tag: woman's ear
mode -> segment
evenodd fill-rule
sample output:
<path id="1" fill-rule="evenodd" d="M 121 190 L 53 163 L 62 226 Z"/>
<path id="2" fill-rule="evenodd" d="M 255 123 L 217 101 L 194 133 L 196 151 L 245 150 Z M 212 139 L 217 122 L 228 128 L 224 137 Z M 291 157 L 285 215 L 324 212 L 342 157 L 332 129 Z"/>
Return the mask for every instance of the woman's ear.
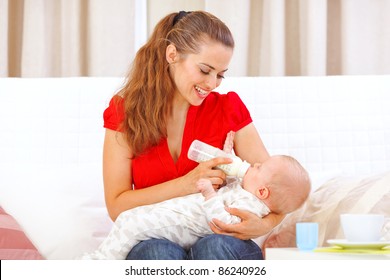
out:
<path id="1" fill-rule="evenodd" d="M 166 59 L 169 64 L 173 63 L 177 60 L 177 56 L 178 56 L 176 47 L 172 44 L 171 44 L 167 46 L 166 51 Z"/>
<path id="2" fill-rule="evenodd" d="M 261 200 L 267 199 L 269 197 L 270 191 L 269 193 L 269 188 L 265 186 L 263 186 L 259 187 L 256 191 L 256 196 Z"/>

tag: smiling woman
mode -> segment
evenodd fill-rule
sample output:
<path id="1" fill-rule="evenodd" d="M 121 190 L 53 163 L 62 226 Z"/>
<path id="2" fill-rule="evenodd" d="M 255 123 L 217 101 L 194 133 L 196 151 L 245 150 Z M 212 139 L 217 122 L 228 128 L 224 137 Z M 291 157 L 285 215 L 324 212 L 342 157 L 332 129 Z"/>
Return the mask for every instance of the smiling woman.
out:
<path id="1" fill-rule="evenodd" d="M 176 86 L 177 94 L 175 94 L 174 101 L 177 102 L 183 102 L 188 105 L 199 106 L 211 91 L 220 85 L 222 81 L 223 75 L 227 70 L 231 58 L 233 53 L 233 49 L 211 39 L 204 39 L 204 43 L 202 43 L 197 53 L 191 54 L 179 54 L 174 44 L 170 44 L 167 48 L 166 53 L 167 60 L 169 64 L 169 69 L 170 75 Z M 196 95 L 193 94 L 195 88 Z"/>
<path id="2" fill-rule="evenodd" d="M 195 138 L 221 149 L 229 131 L 236 132 L 233 147 L 235 154 L 250 163 L 266 161 L 269 156 L 253 124 L 249 111 L 236 92 L 222 94 L 212 91 L 221 83 L 233 55 L 234 41 L 230 30 L 221 20 L 209 13 L 201 11 L 168 14 L 159 22 L 148 42 L 138 51 L 124 86 L 113 98 L 104 113 L 104 118 L 106 131 L 103 163 L 105 198 L 108 211 L 112 219 L 116 220 L 119 214 L 129 209 L 199 192 L 196 186 L 197 181 L 203 178 L 210 180 L 214 188 L 220 188 L 227 176 L 222 171 L 215 169 L 217 165 L 230 163 L 230 159 L 217 158 L 197 164 L 186 157 L 190 145 Z M 220 223 L 218 228 L 210 226 L 213 231 L 225 235 L 212 235 L 204 237 L 188 250 L 174 243 L 160 240 L 145 240 L 132 249 L 127 258 L 135 259 L 262 259 L 260 247 L 248 239 L 265 234 L 281 220 L 282 216 L 271 214 L 264 219 L 243 210 L 236 210 L 235 215 L 240 216 L 243 222 L 233 226 Z"/>
<path id="3" fill-rule="evenodd" d="M 139 50 L 136 56 L 126 85 L 120 93 L 123 97 L 127 121 L 123 123 L 123 131 L 128 143 L 132 149 L 133 155 L 137 155 L 150 146 L 157 145 L 162 137 L 167 135 L 166 126 L 169 113 L 180 112 L 179 119 L 185 118 L 183 110 L 188 110 L 188 104 L 184 103 L 176 110 L 175 102 L 181 102 L 177 92 L 183 96 L 192 95 L 195 91 L 193 87 L 197 86 L 206 91 L 210 91 L 216 87 L 217 83 L 201 75 L 200 63 L 207 64 L 220 68 L 218 71 L 223 71 L 227 68 L 231 58 L 234 46 L 234 40 L 227 26 L 214 16 L 205 12 L 193 12 L 189 14 L 182 12 L 179 21 L 175 13 L 163 18 L 156 27 L 148 42 Z M 142 111 L 137 110 L 138 106 L 143 107 Z M 211 68 L 206 70 L 210 74 Z M 196 105 L 201 104 L 198 100 Z"/>

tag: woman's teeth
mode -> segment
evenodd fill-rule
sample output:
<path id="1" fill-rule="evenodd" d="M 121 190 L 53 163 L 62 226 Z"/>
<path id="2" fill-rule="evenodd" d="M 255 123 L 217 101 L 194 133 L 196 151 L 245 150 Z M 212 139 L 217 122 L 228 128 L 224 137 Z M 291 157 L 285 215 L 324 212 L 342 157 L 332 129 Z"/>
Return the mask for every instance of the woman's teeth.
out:
<path id="1" fill-rule="evenodd" d="M 203 95 L 207 95 L 208 92 L 204 90 L 197 86 L 195 86 L 195 88 L 199 93 L 199 94 Z"/>

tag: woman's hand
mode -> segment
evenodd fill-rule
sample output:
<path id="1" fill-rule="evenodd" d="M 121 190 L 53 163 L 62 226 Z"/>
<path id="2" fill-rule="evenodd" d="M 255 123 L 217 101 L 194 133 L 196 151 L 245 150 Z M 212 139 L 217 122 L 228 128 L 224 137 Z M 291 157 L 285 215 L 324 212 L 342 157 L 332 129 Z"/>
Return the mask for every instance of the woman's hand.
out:
<path id="1" fill-rule="evenodd" d="M 195 168 L 184 176 L 181 178 L 185 181 L 183 185 L 191 187 L 190 193 L 194 193 L 198 191 L 196 187 L 196 184 L 199 179 L 206 179 L 210 180 L 214 188 L 214 189 L 218 189 L 223 183 L 226 179 L 226 174 L 221 170 L 214 168 L 218 165 L 224 164 L 228 164 L 232 163 L 232 159 L 228 158 L 222 158 L 218 157 L 220 158 L 215 158 L 201 163 Z"/>
<path id="2" fill-rule="evenodd" d="M 247 211 L 240 210 L 236 208 L 226 208 L 226 211 L 233 215 L 237 216 L 241 219 L 241 223 L 235 224 L 226 224 L 216 219 L 213 219 L 213 223 L 210 223 L 210 227 L 213 232 L 218 234 L 222 234 L 232 236 L 244 240 L 253 239 L 266 234 L 269 232 L 282 221 L 285 216 L 271 213 L 265 217 L 261 218 L 251 212 Z"/>

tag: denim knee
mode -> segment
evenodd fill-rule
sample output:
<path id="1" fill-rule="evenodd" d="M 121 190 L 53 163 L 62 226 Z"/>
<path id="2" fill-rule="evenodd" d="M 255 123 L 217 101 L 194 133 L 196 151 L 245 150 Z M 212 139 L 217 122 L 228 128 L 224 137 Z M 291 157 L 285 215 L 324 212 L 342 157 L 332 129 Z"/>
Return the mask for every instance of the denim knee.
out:
<path id="1" fill-rule="evenodd" d="M 187 258 L 187 252 L 183 248 L 176 244 L 170 241 L 166 240 L 155 239 L 146 240 L 141 242 L 135 246 L 129 253 L 126 258 L 128 260 L 183 260 Z"/>
<path id="2" fill-rule="evenodd" d="M 264 259 L 260 248 L 251 240 L 241 240 L 230 236 L 224 235 L 213 234 L 205 237 L 201 239 L 190 249 L 188 258 L 196 260 L 255 260 Z"/>

